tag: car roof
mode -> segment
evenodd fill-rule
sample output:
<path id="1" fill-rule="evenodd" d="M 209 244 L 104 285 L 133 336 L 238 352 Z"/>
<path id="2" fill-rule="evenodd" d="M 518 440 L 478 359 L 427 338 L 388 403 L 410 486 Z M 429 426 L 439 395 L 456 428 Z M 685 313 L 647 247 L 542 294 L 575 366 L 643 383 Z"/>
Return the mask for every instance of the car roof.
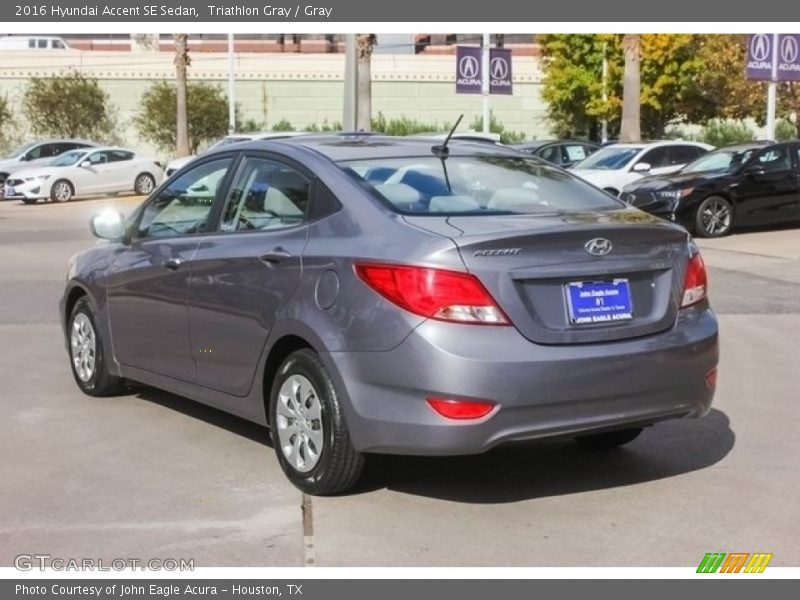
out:
<path id="1" fill-rule="evenodd" d="M 242 142 L 212 151 L 208 154 L 227 151 L 234 148 L 242 150 L 253 149 L 273 149 L 283 145 L 301 146 L 327 157 L 334 162 L 342 161 L 381 158 L 425 157 L 434 155 L 430 148 L 442 144 L 442 140 L 419 137 L 396 137 L 357 132 L 340 134 L 300 136 L 278 140 L 258 140 Z M 519 152 L 511 148 L 499 145 L 455 139 L 451 139 L 448 146 L 451 156 L 474 156 L 490 154 L 499 154 L 520 158 Z"/>
<path id="2" fill-rule="evenodd" d="M 649 148 L 674 145 L 688 145 L 707 148 L 712 147 L 708 144 L 689 140 L 659 140 L 657 141 L 625 142 L 617 142 L 610 144 L 604 147 L 620 147 Z"/>
<path id="3" fill-rule="evenodd" d="M 791 143 L 791 141 L 783 142 L 776 142 L 761 140 L 762 141 L 744 142 L 746 143 L 734 144 L 717 148 L 714 150 L 737 151 L 744 151 L 759 148 L 764 148 L 772 146 L 783 146 Z"/>

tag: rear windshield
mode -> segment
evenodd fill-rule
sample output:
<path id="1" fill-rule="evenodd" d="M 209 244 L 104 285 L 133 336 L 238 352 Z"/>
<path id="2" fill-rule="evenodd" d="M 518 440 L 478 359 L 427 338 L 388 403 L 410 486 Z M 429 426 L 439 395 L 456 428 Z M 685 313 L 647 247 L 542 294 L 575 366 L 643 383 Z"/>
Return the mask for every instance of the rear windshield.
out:
<path id="1" fill-rule="evenodd" d="M 535 159 L 495 155 L 462 157 L 452 156 L 443 160 L 434 156 L 344 161 L 338 165 L 397 212 L 414 215 L 439 215 L 534 214 L 618 209 L 623 205 L 612 197 L 565 172 Z"/>
<path id="2" fill-rule="evenodd" d="M 625 146 L 621 147 L 615 146 L 604 148 L 592 154 L 577 164 L 572 168 L 579 169 L 616 170 L 625 168 L 630 161 L 643 149 L 640 147 L 635 147 Z"/>

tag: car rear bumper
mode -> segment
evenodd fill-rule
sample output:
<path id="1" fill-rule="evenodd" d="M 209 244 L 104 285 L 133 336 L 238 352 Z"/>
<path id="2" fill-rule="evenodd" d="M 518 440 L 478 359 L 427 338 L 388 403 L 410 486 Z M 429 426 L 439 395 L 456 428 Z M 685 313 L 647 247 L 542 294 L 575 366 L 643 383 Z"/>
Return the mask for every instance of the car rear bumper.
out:
<path id="1" fill-rule="evenodd" d="M 704 416 L 710 408 L 714 392 L 705 381 L 718 362 L 718 327 L 712 310 L 697 308 L 682 311 L 673 329 L 656 335 L 610 343 L 555 346 L 533 345 L 512 327 L 481 327 L 428 321 L 419 326 L 402 344 L 390 351 L 328 354 L 345 384 L 348 400 L 347 415 L 352 441 L 357 449 L 367 452 L 430 455 L 478 454 L 505 442 L 585 433 L 652 423 L 663 419 Z M 453 421 L 437 415 L 424 400 L 431 396 L 458 399 L 480 399 L 498 402 L 498 409 L 478 421 Z"/>

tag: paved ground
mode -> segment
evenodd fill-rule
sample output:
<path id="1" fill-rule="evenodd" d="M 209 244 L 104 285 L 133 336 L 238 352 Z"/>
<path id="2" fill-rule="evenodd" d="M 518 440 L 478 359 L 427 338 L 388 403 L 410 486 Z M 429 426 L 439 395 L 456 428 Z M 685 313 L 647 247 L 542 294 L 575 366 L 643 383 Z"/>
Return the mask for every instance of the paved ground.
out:
<path id="1" fill-rule="evenodd" d="M 722 365 L 715 410 L 704 420 L 666 423 L 648 431 L 625 450 L 597 456 L 564 441 L 522 445 L 464 459 L 379 458 L 373 462 L 360 489 L 348 497 L 313 499 L 313 531 L 317 565 L 381 565 L 692 566 L 708 551 L 774 552 L 773 565 L 800 566 L 800 438 L 798 434 L 800 365 L 800 228 L 743 232 L 725 239 L 702 243 L 710 270 L 712 299 L 722 322 Z M 283 480 L 264 430 L 183 399 L 152 391 L 111 399 L 95 399 L 80 395 L 70 377 L 56 314 L 67 256 L 92 243 L 86 224 L 90 216 L 109 203 L 129 212 L 139 200 L 125 198 L 30 206 L 0 201 L 0 376 L 2 380 L 0 434 L 0 565 L 10 565 L 15 554 L 41 552 L 64 557 L 194 558 L 198 566 L 303 565 L 302 496 Z"/>

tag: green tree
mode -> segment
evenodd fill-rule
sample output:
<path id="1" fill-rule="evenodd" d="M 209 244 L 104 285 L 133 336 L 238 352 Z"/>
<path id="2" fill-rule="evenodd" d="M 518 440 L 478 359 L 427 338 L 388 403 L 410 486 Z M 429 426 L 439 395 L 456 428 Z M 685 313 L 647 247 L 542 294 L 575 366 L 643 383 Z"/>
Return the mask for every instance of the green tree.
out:
<path id="1" fill-rule="evenodd" d="M 549 104 L 548 116 L 556 135 L 598 138 L 598 122 L 604 118 L 608 120 L 611 137 L 619 133 L 622 106 L 625 54 L 622 35 L 559 35 L 542 35 L 544 80 L 543 97 Z M 734 100 L 721 94 L 705 94 L 706 100 L 698 103 L 695 99 L 703 96 L 703 85 L 698 83 L 703 77 L 720 85 L 726 79 L 744 82 L 743 67 L 737 72 L 732 60 L 738 55 L 738 48 L 730 51 L 732 58 L 720 64 L 714 52 L 722 45 L 730 44 L 732 40 L 709 40 L 712 36 L 681 34 L 644 34 L 639 37 L 641 56 L 639 68 L 640 82 L 640 113 L 641 137 L 655 139 L 663 137 L 667 124 L 694 120 L 704 121 L 717 116 L 737 116 L 724 114 L 723 108 Z M 603 98 L 602 64 L 604 54 L 608 62 L 608 75 L 605 86 L 606 98 Z M 723 69 L 729 69 L 722 75 L 717 74 Z"/>
<path id="2" fill-rule="evenodd" d="M 23 96 L 23 111 L 33 134 L 45 137 L 76 138 L 85 138 L 103 141 L 111 139 L 115 136 L 116 120 L 106 92 L 100 88 L 97 80 L 83 75 L 77 71 L 71 71 L 64 75 L 41 78 L 34 77 L 30 79 Z"/>
<path id="3" fill-rule="evenodd" d="M 200 146 L 204 145 L 227 134 L 228 124 L 228 113 L 227 96 L 219 86 L 204 82 L 191 81 L 187 86 L 188 139 L 190 153 L 195 154 Z M 175 86 L 165 80 L 152 84 L 143 94 L 139 109 L 133 120 L 134 125 L 140 137 L 156 146 L 164 152 L 172 153 L 176 152 L 177 128 L 175 107 L 177 103 Z M 237 105 L 237 121 L 239 121 Z"/>
<path id="4" fill-rule="evenodd" d="M 11 132 L 15 130 L 13 116 L 9 102 L 6 96 L 0 94 L 0 152 L 4 153 L 11 144 Z"/>

